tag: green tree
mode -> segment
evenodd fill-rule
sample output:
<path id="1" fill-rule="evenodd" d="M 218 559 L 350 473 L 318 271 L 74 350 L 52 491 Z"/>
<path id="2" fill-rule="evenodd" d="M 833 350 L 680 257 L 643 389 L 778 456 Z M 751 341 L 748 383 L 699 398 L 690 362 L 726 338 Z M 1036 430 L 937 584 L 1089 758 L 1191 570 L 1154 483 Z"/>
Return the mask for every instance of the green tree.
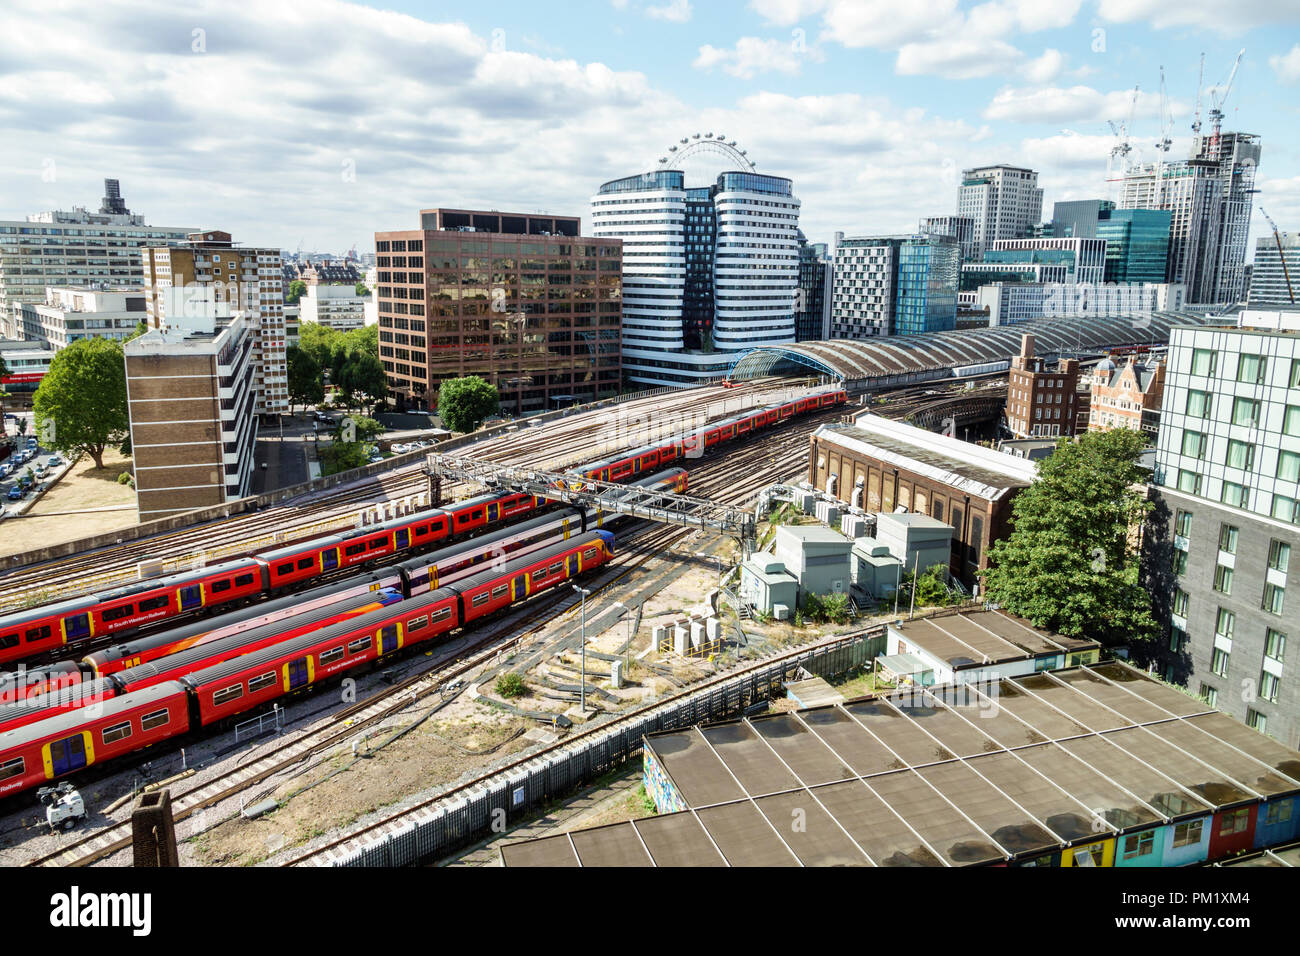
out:
<path id="1" fill-rule="evenodd" d="M 307 292 L 307 285 L 305 281 L 296 279 L 291 281 L 290 286 L 285 298 L 286 304 L 296 304 L 299 300 Z"/>
<path id="2" fill-rule="evenodd" d="M 1111 644 L 1152 639 L 1157 631 L 1150 596 L 1139 583 L 1140 558 L 1135 543 L 1138 529 L 1152 508 L 1142 489 L 1147 477 L 1137 464 L 1145 443 L 1143 435 L 1131 429 L 1087 433 L 1077 441 L 1061 439 L 1052 455 L 1039 463 L 1037 480 L 1018 495 L 1013 504 L 1012 533 L 989 548 L 990 567 L 983 575 L 988 599 L 1042 627 Z"/>
<path id="3" fill-rule="evenodd" d="M 351 330 L 342 334 L 346 349 L 351 354 L 368 354 L 377 359 L 379 358 L 378 340 L 378 326 L 370 325 Z"/>
<path id="4" fill-rule="evenodd" d="M 103 468 L 103 452 L 108 444 L 122 443 L 129 430 L 123 349 L 120 341 L 97 338 L 77 340 L 57 353 L 34 396 L 34 418 L 37 423 L 52 422 L 54 428 L 41 430 L 48 446 L 70 455 L 83 452 L 90 455 L 98 468 Z"/>
<path id="5" fill-rule="evenodd" d="M 322 369 L 310 353 L 297 346 L 292 346 L 286 349 L 288 389 L 291 403 L 306 405 L 318 404 L 324 400 L 324 391 Z"/>
<path id="6" fill-rule="evenodd" d="M 386 374 L 380 361 L 366 352 L 349 354 L 339 373 L 338 384 L 347 397 L 348 407 L 355 401 L 365 410 L 383 401 L 387 396 L 388 388 Z"/>
<path id="7" fill-rule="evenodd" d="M 356 295 L 360 296 L 364 296 L 368 295 L 370 291 L 364 282 L 357 282 L 355 288 Z"/>
<path id="8" fill-rule="evenodd" d="M 138 321 L 134 331 L 126 340 L 127 342 L 139 337 L 149 331 L 149 327 L 146 321 L 142 319 Z"/>
<path id="9" fill-rule="evenodd" d="M 439 388 L 438 405 L 438 414 L 447 428 L 455 432 L 469 432 L 477 428 L 484 419 L 497 412 L 499 408 L 499 394 L 496 387 L 476 375 L 444 381 Z"/>
<path id="10" fill-rule="evenodd" d="M 304 322 L 300 324 L 299 339 L 299 348 L 311 357 L 322 370 L 332 365 L 334 353 L 340 333 L 330 327 L 313 322 Z"/>
<path id="11" fill-rule="evenodd" d="M 362 416 L 348 416 L 341 420 L 334 430 L 334 438 L 339 441 L 363 443 L 375 439 L 385 431 L 385 426 L 373 418 Z"/>

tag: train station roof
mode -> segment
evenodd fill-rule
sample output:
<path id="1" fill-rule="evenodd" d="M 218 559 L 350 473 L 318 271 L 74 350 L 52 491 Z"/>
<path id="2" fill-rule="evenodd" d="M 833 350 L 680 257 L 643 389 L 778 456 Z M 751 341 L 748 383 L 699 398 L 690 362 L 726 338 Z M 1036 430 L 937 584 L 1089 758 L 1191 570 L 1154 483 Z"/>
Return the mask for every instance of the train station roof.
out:
<path id="1" fill-rule="evenodd" d="M 994 327 L 857 340 L 836 339 L 754 349 L 738 357 L 728 376 L 734 380 L 784 374 L 807 374 L 810 370 L 851 382 L 939 372 L 944 370 L 1007 361 L 1019 353 L 1022 334 L 1033 333 L 1038 355 L 1086 353 L 1127 346 L 1157 346 L 1167 344 L 1171 327 L 1182 325 L 1204 325 L 1208 320 L 1204 314 L 1180 311 L 1056 317 Z"/>
<path id="2" fill-rule="evenodd" d="M 500 850 L 504 865 L 754 866 L 763 865 L 967 866 L 1071 853 L 1080 865 L 1088 865 L 1089 843 L 1300 792 L 1300 754 L 1121 662 L 1113 662 L 985 682 L 909 688 L 859 700 L 647 735 L 647 760 L 679 811 L 508 845 Z"/>

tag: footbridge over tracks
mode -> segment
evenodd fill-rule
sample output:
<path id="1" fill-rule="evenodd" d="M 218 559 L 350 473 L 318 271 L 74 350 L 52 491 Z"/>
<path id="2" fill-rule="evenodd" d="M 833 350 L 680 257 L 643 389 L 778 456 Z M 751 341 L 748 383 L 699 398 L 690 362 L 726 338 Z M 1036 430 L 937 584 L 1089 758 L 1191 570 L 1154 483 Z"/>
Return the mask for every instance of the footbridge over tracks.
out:
<path id="1" fill-rule="evenodd" d="M 756 527 L 754 516 L 744 509 L 700 498 L 637 486 L 598 481 L 580 475 L 564 474 L 446 454 L 428 454 L 425 472 L 433 482 L 451 479 L 474 483 L 493 489 L 510 489 L 555 501 L 687 528 L 710 531 L 738 539 L 746 556 L 755 549 Z"/>
<path id="2" fill-rule="evenodd" d="M 737 357 L 727 376 L 734 381 L 777 375 L 827 375 L 843 381 L 848 392 L 859 393 L 963 377 L 974 370 L 991 371 L 1019 354 L 1022 334 L 1034 334 L 1037 355 L 1047 359 L 1098 354 L 1113 347 L 1166 345 L 1173 325 L 1205 325 L 1209 319 L 1203 313 L 1179 312 L 1140 312 L 1111 315 L 1084 314 L 1034 320 L 1013 325 L 861 340 L 835 339 L 753 349 Z"/>

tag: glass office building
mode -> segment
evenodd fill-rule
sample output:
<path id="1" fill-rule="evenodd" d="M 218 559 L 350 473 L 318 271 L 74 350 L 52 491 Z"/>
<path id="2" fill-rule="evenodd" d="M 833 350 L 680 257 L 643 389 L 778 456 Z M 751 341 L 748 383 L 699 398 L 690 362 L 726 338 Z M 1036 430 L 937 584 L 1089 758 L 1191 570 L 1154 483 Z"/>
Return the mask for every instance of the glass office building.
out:
<path id="1" fill-rule="evenodd" d="M 957 287 L 960 268 L 959 244 L 944 237 L 924 237 L 901 244 L 898 261 L 899 276 L 894 322 L 894 334 L 905 335 L 954 330 L 956 326 Z"/>
<path id="2" fill-rule="evenodd" d="M 1166 274 L 1170 235 L 1171 213 L 1167 210 L 1141 209 L 1112 210 L 1096 223 L 1096 238 L 1106 240 L 1105 282 L 1139 282 L 1164 283 Z"/>

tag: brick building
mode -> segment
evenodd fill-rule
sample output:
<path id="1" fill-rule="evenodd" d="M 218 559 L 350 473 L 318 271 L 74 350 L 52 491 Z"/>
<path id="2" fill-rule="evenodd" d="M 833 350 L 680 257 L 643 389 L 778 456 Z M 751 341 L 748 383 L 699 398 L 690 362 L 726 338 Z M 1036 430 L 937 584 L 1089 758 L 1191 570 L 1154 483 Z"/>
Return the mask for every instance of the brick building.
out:
<path id="1" fill-rule="evenodd" d="M 376 290 L 380 351 L 392 395 L 403 405 L 435 409 L 441 381 L 476 374 L 498 386 L 503 410 L 524 415 L 616 392 L 620 385 L 622 240 L 581 238 L 578 218 L 428 208 L 420 213 L 420 229 L 375 233 L 378 273 Z"/>
<path id="2" fill-rule="evenodd" d="M 866 412 L 857 418 L 853 426 L 821 426 L 811 437 L 808 478 L 818 488 L 871 512 L 892 512 L 898 509 L 929 515 L 954 527 L 950 571 L 968 587 L 975 583 L 977 572 L 987 567 L 987 551 L 992 542 L 1008 535 L 1013 497 L 1034 481 L 1035 463 Z"/>
<path id="3" fill-rule="evenodd" d="M 1135 357 L 1119 367 L 1109 358 L 1099 363 L 1085 380 L 1089 391 L 1088 431 L 1105 431 L 1114 428 L 1127 428 L 1143 432 L 1153 444 L 1158 433 L 1160 412 L 1165 380 L 1165 366 L 1162 360 L 1141 360 Z"/>
<path id="4" fill-rule="evenodd" d="M 1034 355 L 1035 343 L 1033 334 L 1024 334 L 1022 338 L 1021 353 L 1011 360 L 1006 411 L 1006 424 L 1015 438 L 1069 436 L 1075 434 L 1078 414 L 1079 363 L 1073 359 L 1062 359 L 1055 369 L 1049 370 L 1044 360 Z"/>

